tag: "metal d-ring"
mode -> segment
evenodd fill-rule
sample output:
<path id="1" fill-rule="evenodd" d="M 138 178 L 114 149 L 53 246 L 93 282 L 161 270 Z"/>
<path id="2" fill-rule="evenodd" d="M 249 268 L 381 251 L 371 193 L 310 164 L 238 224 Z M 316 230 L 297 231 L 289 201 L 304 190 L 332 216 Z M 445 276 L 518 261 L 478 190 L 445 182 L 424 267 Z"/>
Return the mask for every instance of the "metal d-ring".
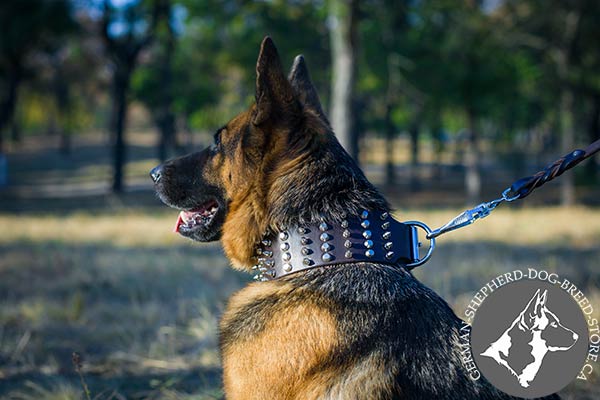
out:
<path id="1" fill-rule="evenodd" d="M 406 265 L 406 267 L 410 269 L 414 268 L 423 264 L 429 260 L 435 248 L 435 237 L 429 237 L 430 245 L 429 249 L 426 255 L 422 258 L 412 263 Z M 425 224 L 419 221 L 405 221 L 404 224 L 406 225 L 418 227 L 424 230 L 427 235 L 431 234 L 432 230 Z M 418 254 L 418 243 L 417 243 L 415 254 Z M 418 241 L 418 237 L 415 234 L 416 243 Z"/>

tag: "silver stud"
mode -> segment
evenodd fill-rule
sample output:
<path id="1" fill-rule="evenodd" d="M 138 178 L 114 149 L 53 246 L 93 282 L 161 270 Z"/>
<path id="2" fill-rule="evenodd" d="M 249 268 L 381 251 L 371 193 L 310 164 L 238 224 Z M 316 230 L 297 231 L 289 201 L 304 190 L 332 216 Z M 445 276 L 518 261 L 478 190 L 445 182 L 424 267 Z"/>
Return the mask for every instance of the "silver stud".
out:
<path id="1" fill-rule="evenodd" d="M 361 214 L 361 218 L 364 219 L 366 219 L 367 218 L 369 214 L 367 210 L 363 210 Z"/>
<path id="2" fill-rule="evenodd" d="M 332 246 L 328 243 L 323 243 L 321 246 L 321 250 L 324 252 L 329 252 L 332 248 Z"/>
<path id="3" fill-rule="evenodd" d="M 387 221 L 383 223 L 382 223 L 381 227 L 383 230 L 387 230 L 389 228 L 390 224 L 390 223 L 391 222 Z"/>
<path id="4" fill-rule="evenodd" d="M 389 240 L 391 237 L 391 232 L 387 231 L 388 232 L 384 232 L 382 236 L 384 238 L 382 239 Z"/>
<path id="5" fill-rule="evenodd" d="M 329 227 L 327 223 L 326 222 L 322 222 L 319 226 L 319 230 L 324 232 L 325 231 L 329 229 Z"/>
<path id="6" fill-rule="evenodd" d="M 327 233 L 322 233 L 320 236 L 320 240 L 324 242 L 325 242 L 332 239 L 331 235 L 330 235 Z"/>
<path id="7" fill-rule="evenodd" d="M 263 249 L 259 247 L 257 248 L 256 249 L 256 254 L 258 255 L 262 255 L 263 250 L 261 250 Z"/>
<path id="8" fill-rule="evenodd" d="M 289 243 L 285 242 L 280 245 L 280 247 L 281 251 L 285 251 L 289 250 L 290 246 L 289 247 Z"/>
<path id="9" fill-rule="evenodd" d="M 370 249 L 369 249 L 365 251 L 365 256 L 369 258 L 373 257 L 375 254 L 374 250 Z"/>
<path id="10" fill-rule="evenodd" d="M 283 266 L 284 271 L 289 272 L 291 271 L 293 267 L 292 266 L 291 264 L 287 263 L 286 262 Z"/>
<path id="11" fill-rule="evenodd" d="M 261 243 L 265 246 L 267 247 L 271 246 L 272 243 L 271 240 L 265 239 L 264 241 L 263 239 Z"/>
<path id="12" fill-rule="evenodd" d="M 268 269 L 267 267 L 263 266 L 259 266 L 259 271 L 262 273 L 266 272 Z"/>
<path id="13" fill-rule="evenodd" d="M 333 256 L 329 253 L 324 253 L 322 256 L 322 260 L 325 262 L 330 262 L 333 258 Z"/>
<path id="14" fill-rule="evenodd" d="M 380 215 L 381 220 L 384 220 L 388 218 L 389 217 L 389 213 L 387 212 L 385 212 Z"/>
<path id="15" fill-rule="evenodd" d="M 341 227 L 343 228 L 347 228 L 349 225 L 349 224 L 347 220 L 343 220 L 341 223 Z"/>
<path id="16" fill-rule="evenodd" d="M 343 237 L 345 238 L 349 238 L 350 236 L 350 231 L 348 230 L 344 230 L 343 233 Z"/>
<path id="17" fill-rule="evenodd" d="M 310 266 L 312 264 L 312 260 L 309 258 L 304 258 L 303 260 L 303 264 L 306 266 Z"/>
<path id="18" fill-rule="evenodd" d="M 352 242 L 350 240 L 346 240 L 344 243 L 344 246 L 347 248 L 351 248 L 352 246 Z"/>
<path id="19" fill-rule="evenodd" d="M 301 240 L 301 244 L 303 245 L 307 245 L 311 243 L 310 239 L 307 237 L 302 237 Z"/>
<path id="20" fill-rule="evenodd" d="M 387 242 L 384 245 L 384 247 L 386 250 L 390 250 L 392 248 L 393 244 L 393 242 Z"/>
<path id="21" fill-rule="evenodd" d="M 298 233 L 303 234 L 307 233 L 307 229 L 303 227 L 299 227 L 298 229 Z"/>
<path id="22" fill-rule="evenodd" d="M 262 255 L 264 255 L 266 257 L 272 257 L 273 253 L 271 250 L 263 250 Z"/>
<path id="23" fill-rule="evenodd" d="M 280 232 L 279 235 L 279 239 L 282 240 L 287 240 L 289 236 L 287 232 Z"/>
<path id="24" fill-rule="evenodd" d="M 390 251 L 386 253 L 386 256 L 385 254 L 386 259 L 390 259 L 394 256 L 394 252 L 392 251 Z"/>
<path id="25" fill-rule="evenodd" d="M 366 229 L 370 226 L 370 222 L 369 220 L 365 220 L 361 222 L 361 226 L 365 229 Z"/>
<path id="26" fill-rule="evenodd" d="M 367 230 L 363 232 L 363 237 L 366 239 L 370 239 L 372 236 L 372 232 L 369 230 Z"/>
<path id="27" fill-rule="evenodd" d="M 288 252 L 287 252 L 282 255 L 282 257 L 283 261 L 287 262 L 291 260 L 291 254 Z"/>
<path id="28" fill-rule="evenodd" d="M 270 279 L 268 277 L 261 275 L 260 280 L 262 282 L 269 281 Z"/>
<path id="29" fill-rule="evenodd" d="M 372 248 L 373 246 L 373 241 L 371 240 L 367 240 L 364 242 L 364 246 L 367 248 Z"/>
<path id="30" fill-rule="evenodd" d="M 266 265 L 268 267 L 272 268 L 274 265 L 274 260 L 270 259 L 264 261 L 264 265 Z"/>
<path id="31" fill-rule="evenodd" d="M 345 257 L 348 258 L 352 258 L 352 252 L 348 250 L 348 251 L 345 252 Z"/>
<path id="32" fill-rule="evenodd" d="M 253 279 L 257 281 L 261 280 L 261 274 L 258 274 L 254 276 Z"/>
<path id="33" fill-rule="evenodd" d="M 301 253 L 306 256 L 307 255 L 311 254 L 312 251 L 308 248 L 307 247 L 303 247 L 301 250 Z"/>
<path id="34" fill-rule="evenodd" d="M 259 269 L 259 265 L 253 265 L 251 269 L 254 270 L 258 270 Z"/>
<path id="35" fill-rule="evenodd" d="M 276 276 L 276 272 L 273 270 L 269 271 L 267 271 L 263 273 L 263 275 L 270 276 L 270 277 L 274 277 Z"/>

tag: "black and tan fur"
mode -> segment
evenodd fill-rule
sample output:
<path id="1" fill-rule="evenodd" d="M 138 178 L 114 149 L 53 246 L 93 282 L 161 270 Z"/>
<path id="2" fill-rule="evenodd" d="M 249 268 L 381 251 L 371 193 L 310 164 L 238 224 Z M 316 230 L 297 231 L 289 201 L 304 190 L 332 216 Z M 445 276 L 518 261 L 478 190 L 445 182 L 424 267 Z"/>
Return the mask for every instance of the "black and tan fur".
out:
<path id="1" fill-rule="evenodd" d="M 220 324 L 220 339 L 224 372 L 224 388 L 227 399 L 303 399 L 486 399 L 507 398 L 483 380 L 472 382 L 462 364 L 457 344 L 460 321 L 444 301 L 400 266 L 357 263 L 317 268 L 289 275 L 277 280 L 250 284 L 231 298 Z M 389 210 L 388 204 L 338 143 L 322 110 L 302 58 L 297 58 L 289 78 L 285 78 L 274 43 L 267 37 L 262 44 L 257 64 L 256 102 L 217 132 L 214 145 L 202 152 L 167 162 L 162 168 L 162 177 L 156 190 L 163 201 L 176 208 L 190 210 L 211 199 L 218 202 L 219 212 L 208 226 L 184 235 L 200 241 L 221 239 L 226 254 L 236 269 L 247 270 L 255 263 L 254 250 L 263 235 L 279 225 L 292 226 L 317 222 L 321 214 L 333 221 L 339 221 L 344 213 L 353 214 L 363 209 Z"/>

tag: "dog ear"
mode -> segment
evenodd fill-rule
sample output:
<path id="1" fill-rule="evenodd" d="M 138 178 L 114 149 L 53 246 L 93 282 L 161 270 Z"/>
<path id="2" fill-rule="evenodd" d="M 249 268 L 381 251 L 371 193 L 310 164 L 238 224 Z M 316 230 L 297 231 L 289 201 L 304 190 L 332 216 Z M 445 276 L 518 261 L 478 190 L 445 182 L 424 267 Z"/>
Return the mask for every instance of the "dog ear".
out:
<path id="1" fill-rule="evenodd" d="M 267 36 L 262 41 L 256 67 L 256 112 L 253 118 L 253 124 L 259 125 L 271 119 L 272 120 L 295 111 L 299 112 L 299 105 L 290 84 L 284 75 L 279 55 L 275 46 L 271 38 Z"/>
<path id="2" fill-rule="evenodd" d="M 288 77 L 289 81 L 299 97 L 300 101 L 307 107 L 315 111 L 320 118 L 328 124 L 329 122 L 323 111 L 317 92 L 310 78 L 310 75 L 304 59 L 303 55 L 299 55 L 295 57 L 294 62 Z"/>
<path id="3" fill-rule="evenodd" d="M 543 316 L 546 303 L 547 295 L 547 290 L 541 293 L 541 289 L 538 289 L 534 295 L 529 302 L 523 314 L 524 318 L 525 325 L 529 326 L 528 322 L 536 318 L 539 318 Z"/>
<path id="4" fill-rule="evenodd" d="M 538 290 L 538 292 L 536 297 L 535 306 L 535 315 L 540 317 L 543 313 L 543 307 L 544 309 L 546 305 L 547 295 L 547 290 L 544 290 L 544 292 L 540 294 Z"/>
<path id="5" fill-rule="evenodd" d="M 520 315 L 520 327 L 522 327 L 522 330 L 530 329 L 533 317 L 537 315 L 537 308 L 538 300 L 540 296 L 540 290 L 539 288 L 529 301 L 527 305 Z"/>

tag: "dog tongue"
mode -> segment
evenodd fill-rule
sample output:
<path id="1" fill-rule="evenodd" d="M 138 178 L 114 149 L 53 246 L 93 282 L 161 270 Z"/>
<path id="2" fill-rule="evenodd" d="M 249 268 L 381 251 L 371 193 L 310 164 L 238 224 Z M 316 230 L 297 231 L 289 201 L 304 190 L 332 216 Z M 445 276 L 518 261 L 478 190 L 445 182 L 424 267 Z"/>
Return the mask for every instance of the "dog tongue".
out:
<path id="1" fill-rule="evenodd" d="M 184 224 L 193 217 L 194 213 L 195 212 L 181 211 L 179 215 L 178 216 L 176 224 L 173 231 L 175 233 L 179 233 L 180 226 Z"/>
<path id="2" fill-rule="evenodd" d="M 181 211 L 178 216 L 178 218 L 175 226 L 173 230 L 174 233 L 179 233 L 179 229 L 180 227 L 184 222 L 183 216 L 184 212 L 185 211 Z"/>

